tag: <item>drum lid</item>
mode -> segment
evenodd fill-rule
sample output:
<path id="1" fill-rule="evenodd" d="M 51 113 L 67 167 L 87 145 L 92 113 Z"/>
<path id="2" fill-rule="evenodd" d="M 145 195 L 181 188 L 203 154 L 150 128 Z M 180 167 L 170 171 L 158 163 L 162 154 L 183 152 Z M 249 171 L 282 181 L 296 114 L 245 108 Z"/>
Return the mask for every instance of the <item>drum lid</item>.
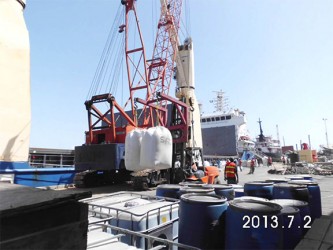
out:
<path id="1" fill-rule="evenodd" d="M 280 205 L 283 207 L 290 206 L 302 207 L 307 206 L 308 206 L 308 203 L 304 201 L 292 199 L 274 199 L 269 201 Z"/>
<path id="2" fill-rule="evenodd" d="M 228 200 L 224 197 L 222 197 L 217 195 L 213 195 L 199 194 L 192 193 L 190 194 L 185 194 L 181 196 L 181 200 L 186 202 L 197 203 L 201 203 L 218 204 L 224 203 Z"/>
<path id="3" fill-rule="evenodd" d="M 245 200 L 237 199 L 239 200 L 234 200 L 230 202 L 229 201 L 229 206 L 234 209 L 239 210 L 250 212 L 258 213 L 271 214 L 275 214 L 280 212 L 282 208 L 279 204 L 266 201 L 250 200 Z"/>
<path id="4" fill-rule="evenodd" d="M 273 182 L 259 181 L 252 181 L 254 182 L 249 182 L 245 183 L 244 187 L 246 185 L 262 186 L 269 186 L 274 184 Z"/>

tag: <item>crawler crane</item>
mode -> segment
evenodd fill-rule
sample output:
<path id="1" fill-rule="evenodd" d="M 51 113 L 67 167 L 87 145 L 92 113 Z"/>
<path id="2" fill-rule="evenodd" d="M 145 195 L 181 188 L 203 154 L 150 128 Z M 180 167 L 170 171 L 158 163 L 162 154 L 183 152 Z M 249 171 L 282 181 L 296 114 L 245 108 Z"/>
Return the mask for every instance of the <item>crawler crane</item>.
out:
<path id="1" fill-rule="evenodd" d="M 190 38 L 186 39 L 183 45 L 179 45 L 178 33 L 180 22 L 182 0 L 161 0 L 161 12 L 157 27 L 157 32 L 152 59 L 147 59 L 136 7 L 137 1 L 133 0 L 120 0 L 125 12 L 125 22 L 118 27 L 119 35 L 125 35 L 125 55 L 129 93 L 129 97 L 124 107 L 121 107 L 112 93 L 93 95 L 85 104 L 88 114 L 89 129 L 86 133 L 86 141 L 84 145 L 75 148 L 75 165 L 77 171 L 81 171 L 75 178 L 77 186 L 89 186 L 123 179 L 128 177 L 124 162 L 124 145 L 126 134 L 136 128 L 150 128 L 158 125 L 168 128 L 172 135 L 173 143 L 173 157 L 172 162 L 180 161 L 181 169 L 191 165 L 193 161 L 199 162 L 199 166 L 203 165 L 201 150 L 202 143 L 199 106 L 196 99 L 194 89 L 194 79 L 193 46 Z M 143 173 L 133 175 L 135 186 L 143 188 L 165 182 L 178 182 L 176 170 L 173 168 L 167 171 L 147 171 Z M 176 78 L 176 98 L 169 95 L 172 80 Z M 106 103 L 108 107 L 104 113 L 96 106 L 102 103 Z M 131 42 L 132 32 L 137 34 L 135 43 Z M 134 27 L 130 25 L 130 19 L 134 20 Z"/>

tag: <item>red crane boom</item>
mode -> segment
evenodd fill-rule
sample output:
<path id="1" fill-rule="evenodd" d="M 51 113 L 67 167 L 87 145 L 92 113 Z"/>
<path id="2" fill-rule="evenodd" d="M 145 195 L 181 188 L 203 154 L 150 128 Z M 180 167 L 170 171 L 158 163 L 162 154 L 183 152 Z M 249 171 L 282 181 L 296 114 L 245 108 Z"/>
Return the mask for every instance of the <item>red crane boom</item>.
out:
<path id="1" fill-rule="evenodd" d="M 146 52 L 137 13 L 135 0 L 121 0 L 125 10 L 125 23 L 119 27 L 119 33 L 125 32 L 125 51 L 127 74 L 129 90 L 129 98 L 124 108 L 121 108 L 112 94 L 107 94 L 95 96 L 90 100 L 85 102 L 88 113 L 89 130 L 86 134 L 86 143 L 89 144 L 124 142 L 126 134 L 135 127 L 152 127 L 158 125 L 168 127 L 171 132 L 178 135 L 174 137 L 174 142 L 185 142 L 188 137 L 188 108 L 186 104 L 173 97 L 169 96 L 170 88 L 175 71 L 175 62 L 178 45 L 178 30 L 179 30 L 182 0 L 161 0 L 161 12 L 157 27 L 157 32 L 152 59 L 147 60 L 146 56 Z M 173 104 L 177 119 L 173 121 L 168 121 L 168 104 Z M 108 102 L 110 107 L 107 112 L 103 113 L 99 111 L 95 104 L 101 102 Z M 117 112 L 125 122 L 120 126 L 117 124 L 115 116 Z M 135 44 L 130 38 L 132 33 L 140 34 Z M 125 111 L 126 105 L 130 103 L 130 113 Z M 130 25 L 130 19 L 135 19 L 134 25 Z M 101 120 L 105 126 L 96 126 Z M 96 122 L 92 122 L 93 117 L 97 118 Z M 140 109 L 137 105 L 141 105 Z"/>

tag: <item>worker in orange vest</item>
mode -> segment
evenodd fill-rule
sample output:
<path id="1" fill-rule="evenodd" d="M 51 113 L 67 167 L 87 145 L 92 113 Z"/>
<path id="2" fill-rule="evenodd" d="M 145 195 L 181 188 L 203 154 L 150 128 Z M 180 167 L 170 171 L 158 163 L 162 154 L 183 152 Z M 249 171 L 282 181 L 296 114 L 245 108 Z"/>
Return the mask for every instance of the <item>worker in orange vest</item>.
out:
<path id="1" fill-rule="evenodd" d="M 227 184 L 237 184 L 239 180 L 237 169 L 237 167 L 235 163 L 234 162 L 233 158 L 229 158 L 229 160 L 226 165 L 225 167 L 224 174 L 224 178 L 227 182 Z"/>

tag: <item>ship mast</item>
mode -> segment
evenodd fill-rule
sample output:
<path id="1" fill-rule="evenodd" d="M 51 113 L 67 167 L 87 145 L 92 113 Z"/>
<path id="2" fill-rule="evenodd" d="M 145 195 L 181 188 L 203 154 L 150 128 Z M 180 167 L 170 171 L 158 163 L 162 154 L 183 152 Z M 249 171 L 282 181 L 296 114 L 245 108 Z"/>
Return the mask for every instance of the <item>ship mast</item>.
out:
<path id="1" fill-rule="evenodd" d="M 212 100 L 210 100 L 210 103 L 214 103 L 215 110 L 214 112 L 226 113 L 228 111 L 226 110 L 228 105 L 227 103 L 227 99 L 224 94 L 226 93 L 221 90 L 219 91 L 212 91 L 216 93 L 216 98 Z"/>
<path id="2" fill-rule="evenodd" d="M 260 142 L 264 142 L 265 141 L 262 128 L 261 124 L 262 122 L 259 117 L 259 121 L 258 121 L 260 129 L 259 140 Z"/>

